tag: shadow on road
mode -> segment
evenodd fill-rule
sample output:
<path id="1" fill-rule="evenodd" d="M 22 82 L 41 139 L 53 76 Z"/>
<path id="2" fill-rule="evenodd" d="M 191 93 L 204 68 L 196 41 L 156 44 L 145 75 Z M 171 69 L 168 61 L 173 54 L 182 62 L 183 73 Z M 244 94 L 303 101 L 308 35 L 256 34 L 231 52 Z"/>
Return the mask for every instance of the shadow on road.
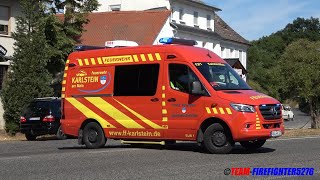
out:
<path id="1" fill-rule="evenodd" d="M 118 148 L 125 149 L 131 149 L 129 148 L 142 149 L 160 150 L 177 151 L 187 151 L 192 152 L 207 153 L 205 150 L 200 147 L 195 143 L 175 143 L 177 144 L 165 145 L 148 145 L 142 144 L 122 145 L 107 145 L 100 149 L 120 149 Z M 255 154 L 266 153 L 270 153 L 275 151 L 275 149 L 264 147 L 251 151 L 246 149 L 239 145 L 235 145 L 235 146 L 231 153 L 229 154 Z M 75 146 L 73 147 L 65 147 L 57 148 L 60 150 L 65 150 L 88 149 L 84 146 Z"/>

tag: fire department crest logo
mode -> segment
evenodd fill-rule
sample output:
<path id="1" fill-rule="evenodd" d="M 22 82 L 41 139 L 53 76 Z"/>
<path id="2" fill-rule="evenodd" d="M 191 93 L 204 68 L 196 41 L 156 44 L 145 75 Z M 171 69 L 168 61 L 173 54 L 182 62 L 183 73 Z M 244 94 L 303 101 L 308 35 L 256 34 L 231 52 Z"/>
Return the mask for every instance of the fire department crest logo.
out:
<path id="1" fill-rule="evenodd" d="M 107 77 L 105 76 L 100 76 L 100 82 L 102 85 L 106 84 L 107 81 Z"/>
<path id="2" fill-rule="evenodd" d="M 187 110 L 186 107 L 183 107 L 182 109 L 182 113 L 186 113 Z"/>

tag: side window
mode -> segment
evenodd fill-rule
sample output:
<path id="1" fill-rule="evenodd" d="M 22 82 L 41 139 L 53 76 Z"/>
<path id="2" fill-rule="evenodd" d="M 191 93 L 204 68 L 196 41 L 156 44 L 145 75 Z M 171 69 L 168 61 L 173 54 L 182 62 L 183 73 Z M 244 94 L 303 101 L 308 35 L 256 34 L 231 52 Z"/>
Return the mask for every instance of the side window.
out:
<path id="1" fill-rule="evenodd" d="M 187 93 L 191 92 L 191 88 L 190 86 L 192 81 L 200 81 L 198 77 L 196 75 L 187 65 L 179 64 L 169 64 L 169 73 L 170 87 L 175 90 Z"/>
<path id="2" fill-rule="evenodd" d="M 117 66 L 115 67 L 114 90 L 114 96 L 152 96 L 156 94 L 159 72 L 159 64 L 149 64 L 145 65 L 131 65 Z"/>

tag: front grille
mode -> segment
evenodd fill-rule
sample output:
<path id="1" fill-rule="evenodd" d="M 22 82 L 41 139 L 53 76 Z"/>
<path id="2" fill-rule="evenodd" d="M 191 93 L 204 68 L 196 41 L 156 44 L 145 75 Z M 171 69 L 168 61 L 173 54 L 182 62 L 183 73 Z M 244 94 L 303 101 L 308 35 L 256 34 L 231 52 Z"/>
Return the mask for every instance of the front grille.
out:
<path id="1" fill-rule="evenodd" d="M 266 121 L 267 120 L 271 120 L 280 119 L 282 115 L 281 114 L 281 108 L 279 104 L 268 104 L 264 105 L 260 105 L 259 108 L 260 112 Z"/>

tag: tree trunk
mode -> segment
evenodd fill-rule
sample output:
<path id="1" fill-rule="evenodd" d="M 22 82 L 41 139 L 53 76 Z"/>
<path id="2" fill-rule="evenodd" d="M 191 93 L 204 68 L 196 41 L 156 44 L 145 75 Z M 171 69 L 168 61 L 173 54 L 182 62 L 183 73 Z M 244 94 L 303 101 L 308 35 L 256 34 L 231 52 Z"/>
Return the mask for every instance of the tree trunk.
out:
<path id="1" fill-rule="evenodd" d="M 317 108 L 317 100 L 315 100 L 311 98 L 310 99 L 310 105 L 311 121 L 311 128 L 314 129 L 320 129 L 320 114 L 318 109 Z"/>

